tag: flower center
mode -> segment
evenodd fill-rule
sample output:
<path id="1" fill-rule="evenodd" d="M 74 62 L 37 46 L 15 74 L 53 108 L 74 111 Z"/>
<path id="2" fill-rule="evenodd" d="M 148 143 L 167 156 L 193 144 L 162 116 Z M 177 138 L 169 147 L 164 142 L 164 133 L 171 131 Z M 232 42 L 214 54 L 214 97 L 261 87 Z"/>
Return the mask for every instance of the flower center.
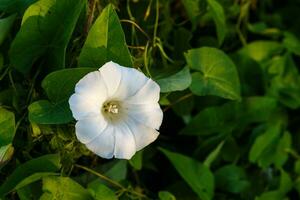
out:
<path id="1" fill-rule="evenodd" d="M 108 101 L 104 103 L 102 107 L 102 112 L 106 119 L 107 119 L 112 122 L 113 122 L 119 119 L 121 114 L 120 109 L 121 107 L 119 102 L 117 101 Z"/>

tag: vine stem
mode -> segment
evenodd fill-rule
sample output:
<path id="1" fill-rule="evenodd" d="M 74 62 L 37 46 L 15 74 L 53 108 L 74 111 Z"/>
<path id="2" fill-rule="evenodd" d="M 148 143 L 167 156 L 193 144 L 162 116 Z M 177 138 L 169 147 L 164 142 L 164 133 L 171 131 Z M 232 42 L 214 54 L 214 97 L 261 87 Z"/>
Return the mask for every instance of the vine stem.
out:
<path id="1" fill-rule="evenodd" d="M 126 192 L 130 193 L 139 197 L 146 199 L 150 199 L 150 198 L 143 194 L 135 191 L 134 190 L 130 190 L 117 182 L 104 175 L 97 172 L 87 167 L 77 164 L 73 165 L 78 168 L 80 168 L 97 176 L 103 180 L 107 181 L 109 183 L 113 186 L 120 189 L 121 193 Z"/>
<path id="2" fill-rule="evenodd" d="M 87 167 L 77 164 L 75 164 L 75 167 L 81 168 L 82 169 L 93 174 L 106 181 L 112 185 L 123 190 L 127 190 L 124 186 L 113 180 L 104 175 L 101 174 Z"/>
<path id="3" fill-rule="evenodd" d="M 189 93 L 181 97 L 177 100 L 174 102 L 173 102 L 168 106 L 163 109 L 163 112 L 165 112 L 171 108 L 171 107 L 180 102 L 193 96 L 193 94 L 191 93 Z"/>

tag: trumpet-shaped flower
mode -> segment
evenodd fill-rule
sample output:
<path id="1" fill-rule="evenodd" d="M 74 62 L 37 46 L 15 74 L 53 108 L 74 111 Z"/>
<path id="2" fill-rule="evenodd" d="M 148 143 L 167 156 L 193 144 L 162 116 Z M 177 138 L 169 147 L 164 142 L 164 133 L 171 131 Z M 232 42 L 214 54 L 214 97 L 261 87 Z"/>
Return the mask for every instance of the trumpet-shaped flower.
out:
<path id="1" fill-rule="evenodd" d="M 159 135 L 158 130 L 162 122 L 163 114 L 161 109 L 158 103 L 160 91 L 160 87 L 152 80 L 148 78 L 141 72 L 133 68 L 123 67 L 113 62 L 108 62 L 97 71 L 89 73 L 80 80 L 76 85 L 75 92 L 69 99 L 69 103 L 73 116 L 77 121 L 75 128 L 77 137 L 79 141 L 86 145 L 86 147 L 99 156 L 105 158 L 111 158 L 130 159 L 135 153 L 154 141 Z"/>

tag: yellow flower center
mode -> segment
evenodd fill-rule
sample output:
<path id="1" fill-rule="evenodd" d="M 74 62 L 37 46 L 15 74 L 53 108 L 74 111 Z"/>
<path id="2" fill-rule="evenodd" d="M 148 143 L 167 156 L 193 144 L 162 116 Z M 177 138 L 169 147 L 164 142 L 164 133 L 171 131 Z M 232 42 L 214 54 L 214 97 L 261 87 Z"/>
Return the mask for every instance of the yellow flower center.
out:
<path id="1" fill-rule="evenodd" d="M 112 122 L 113 122 L 119 119 L 120 117 L 120 113 L 121 115 L 120 111 L 121 107 L 119 102 L 117 101 L 108 101 L 104 103 L 102 107 L 102 112 L 106 119 Z"/>

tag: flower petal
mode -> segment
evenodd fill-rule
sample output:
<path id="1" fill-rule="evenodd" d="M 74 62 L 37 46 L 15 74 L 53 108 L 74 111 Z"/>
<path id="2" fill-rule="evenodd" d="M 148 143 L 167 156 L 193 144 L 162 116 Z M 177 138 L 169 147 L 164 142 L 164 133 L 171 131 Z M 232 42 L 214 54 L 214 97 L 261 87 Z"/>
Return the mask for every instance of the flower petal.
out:
<path id="1" fill-rule="evenodd" d="M 107 97 L 107 91 L 106 86 L 100 72 L 98 71 L 94 71 L 96 72 L 91 72 L 89 73 L 85 76 L 76 84 L 75 89 L 75 93 L 79 94 L 89 99 L 94 102 L 98 102 L 102 104 L 106 99 Z"/>
<path id="2" fill-rule="evenodd" d="M 160 92 L 160 88 L 158 84 L 152 80 L 150 78 L 143 87 L 134 95 L 130 97 L 125 99 L 124 101 L 128 103 L 137 104 L 156 103 L 159 101 Z"/>
<path id="3" fill-rule="evenodd" d="M 103 158 L 107 158 L 108 159 L 113 157 L 114 153 L 115 139 L 114 132 L 115 130 L 113 126 L 108 125 L 98 136 L 89 143 L 86 144 L 86 147 L 93 152 L 99 156 Z"/>
<path id="4" fill-rule="evenodd" d="M 110 97 L 113 99 L 122 100 L 131 96 L 135 95 L 147 82 L 148 79 L 149 81 L 149 78 L 145 76 L 142 72 L 138 71 L 137 69 L 119 66 L 119 68 L 121 75 L 121 80 L 119 85 L 117 89 L 113 95 Z"/>
<path id="5" fill-rule="evenodd" d="M 163 117 L 163 113 L 158 103 L 144 104 L 128 104 L 124 103 L 123 105 L 125 110 L 126 110 L 128 116 L 140 123 L 145 125 L 151 128 L 155 129 L 159 129 L 160 126 L 162 122 Z"/>
<path id="6" fill-rule="evenodd" d="M 96 117 L 89 117 L 82 120 L 79 120 L 76 124 L 75 129 L 76 127 L 76 135 L 79 141 L 85 144 L 90 142 L 94 140 L 98 135 L 102 134 L 108 125 L 108 124 L 101 114 Z"/>
<path id="7" fill-rule="evenodd" d="M 156 140 L 159 134 L 159 132 L 154 129 L 151 128 L 140 123 L 133 119 L 129 118 L 128 118 L 126 123 L 129 128 L 133 134 L 135 139 L 136 148 L 136 152 L 140 150 L 151 143 Z"/>
<path id="8" fill-rule="evenodd" d="M 100 111 L 101 107 L 100 102 L 94 100 L 96 99 L 92 98 L 89 98 L 89 96 L 77 94 L 78 93 L 75 93 L 70 97 L 69 102 L 70 108 L 72 112 L 73 116 L 76 120 L 79 120 L 89 116 L 95 116 L 100 115 L 101 109 Z"/>
<path id="9" fill-rule="evenodd" d="M 121 122 L 116 125 L 115 126 L 115 150 L 114 154 L 115 158 L 124 159 L 129 159 L 135 154 L 136 150 L 135 138 L 126 124 L 122 122 Z"/>
<path id="10" fill-rule="evenodd" d="M 122 73 L 120 69 L 121 66 L 111 61 L 103 65 L 99 70 L 104 80 L 105 84 L 107 88 L 107 93 L 108 97 L 110 97 L 115 93 L 119 86 L 121 81 L 121 73 Z"/>

